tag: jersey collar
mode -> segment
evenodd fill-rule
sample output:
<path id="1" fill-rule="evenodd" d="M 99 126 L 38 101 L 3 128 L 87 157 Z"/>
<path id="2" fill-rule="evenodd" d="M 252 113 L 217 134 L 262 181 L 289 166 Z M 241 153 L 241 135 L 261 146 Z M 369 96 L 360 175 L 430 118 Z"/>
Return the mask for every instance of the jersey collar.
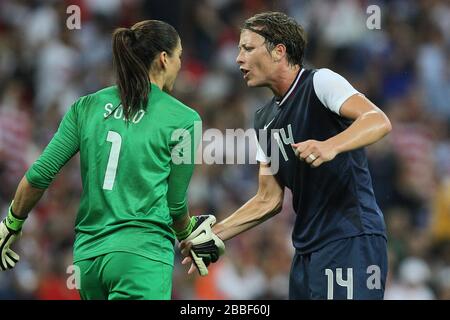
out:
<path id="1" fill-rule="evenodd" d="M 283 104 L 289 97 L 295 89 L 296 88 L 301 76 L 305 69 L 303 67 L 298 73 L 295 79 L 291 85 L 289 89 L 286 93 L 281 99 L 282 100 L 275 100 L 276 103 L 280 108 Z"/>

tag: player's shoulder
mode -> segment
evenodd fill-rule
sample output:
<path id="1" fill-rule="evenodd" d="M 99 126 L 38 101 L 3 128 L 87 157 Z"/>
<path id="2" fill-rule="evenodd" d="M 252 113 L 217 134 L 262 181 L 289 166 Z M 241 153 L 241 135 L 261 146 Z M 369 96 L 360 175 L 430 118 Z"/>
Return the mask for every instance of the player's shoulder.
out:
<path id="1" fill-rule="evenodd" d="M 163 91 L 158 89 L 159 90 L 154 90 L 159 93 L 160 97 L 164 102 L 163 107 L 168 109 L 167 111 L 171 113 L 175 113 L 180 119 L 184 118 L 186 120 L 200 121 L 201 118 L 197 111 L 187 105 L 171 95 Z"/>
<path id="2" fill-rule="evenodd" d="M 111 86 L 109 87 L 103 88 L 95 92 L 92 92 L 82 96 L 76 101 L 76 104 L 80 107 L 86 107 L 89 105 L 96 104 L 100 101 L 106 101 L 113 102 L 113 100 L 117 100 L 118 98 L 117 86 Z"/>
<path id="3" fill-rule="evenodd" d="M 319 96 L 326 96 L 330 94 L 330 92 L 335 92 L 337 89 L 347 85 L 347 80 L 343 76 L 336 72 L 328 68 L 321 68 L 315 70 L 313 77 L 313 84 L 315 92 Z"/>
<path id="4" fill-rule="evenodd" d="M 98 90 L 98 91 L 91 93 L 90 95 L 98 96 L 111 95 L 117 95 L 118 93 L 118 89 L 116 85 L 112 85 L 114 86 L 109 86 Z"/>
<path id="5" fill-rule="evenodd" d="M 328 68 L 319 68 L 314 70 L 313 76 L 313 80 L 314 84 L 315 87 L 325 85 L 327 84 L 341 81 L 344 78 L 340 74 Z"/>
<path id="6" fill-rule="evenodd" d="M 313 75 L 315 82 L 316 80 L 317 79 L 324 79 L 338 75 L 336 72 L 328 68 L 318 68 L 313 70 Z"/>
<path id="7" fill-rule="evenodd" d="M 91 101 L 96 100 L 98 101 L 103 100 L 107 101 L 105 100 L 111 101 L 117 99 L 119 99 L 119 96 L 117 86 L 113 85 L 115 86 L 111 86 L 103 88 L 95 92 L 89 94 L 85 96 L 86 101 L 91 100 Z"/>

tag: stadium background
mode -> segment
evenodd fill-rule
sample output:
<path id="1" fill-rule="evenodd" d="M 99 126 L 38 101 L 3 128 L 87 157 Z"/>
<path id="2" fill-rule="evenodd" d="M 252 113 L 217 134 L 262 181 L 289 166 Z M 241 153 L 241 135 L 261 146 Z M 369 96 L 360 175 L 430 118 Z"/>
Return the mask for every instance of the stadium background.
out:
<path id="1" fill-rule="evenodd" d="M 129 0 L 75 0 L 71 1 L 3 0 L 0 4 L 0 209 L 4 216 L 20 178 L 52 137 L 64 112 L 78 97 L 113 84 L 110 42 L 111 31 L 118 26 L 131 26 L 134 22 L 145 19 L 161 19 L 174 25 L 181 34 L 183 46 L 182 69 L 176 84 L 175 96 L 198 111 L 203 119 L 203 129 L 216 128 L 220 130 L 252 127 L 253 112 L 271 95 L 266 89 L 247 89 L 235 61 L 240 24 L 249 16 L 264 10 L 281 10 L 296 18 L 307 29 L 309 42 L 306 58 L 307 66 L 327 67 L 343 75 L 388 114 L 393 124 L 393 131 L 387 138 L 367 149 L 377 198 L 388 225 L 390 269 L 385 299 L 450 299 L 450 29 L 450 3 L 444 0 L 342 1 L 187 0 L 153 1 Z M 79 158 L 74 158 L 62 171 L 27 221 L 22 239 L 17 245 L 22 260 L 14 270 L 0 273 L 0 299 L 78 299 L 77 291 L 66 288 L 67 269 L 72 260 L 73 225 L 80 195 Z M 173 286 L 173 299 L 283 299 L 287 297 L 290 259 L 293 252 L 290 236 L 294 216 L 287 193 L 283 212 L 256 228 L 228 242 L 227 255 L 211 268 L 209 277 L 188 276 L 177 254 Z M 231 213 L 256 192 L 257 165 L 198 165 L 190 186 L 190 209 L 192 214 L 213 213 L 220 219 Z M 81 30 L 68 30 L 66 8 L 72 3 L 81 7 Z M 381 30 L 368 30 L 366 9 L 371 3 L 381 7 Z"/>

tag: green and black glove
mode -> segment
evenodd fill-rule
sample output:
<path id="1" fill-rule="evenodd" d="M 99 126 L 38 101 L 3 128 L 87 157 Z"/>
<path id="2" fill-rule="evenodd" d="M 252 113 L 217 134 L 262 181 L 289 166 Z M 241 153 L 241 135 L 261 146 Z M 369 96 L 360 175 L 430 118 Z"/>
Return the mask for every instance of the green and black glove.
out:
<path id="1" fill-rule="evenodd" d="M 2 271 L 14 268 L 15 264 L 19 261 L 19 257 L 10 247 L 16 240 L 16 239 L 20 237 L 23 224 L 25 221 L 25 219 L 21 219 L 15 216 L 12 211 L 12 203 L 9 208 L 8 213 L 6 217 L 0 224 L 0 251 L 1 255 L 0 260 L 0 268 Z"/>
<path id="2" fill-rule="evenodd" d="M 190 223 L 186 229 L 176 234 L 178 240 L 180 241 L 184 240 L 192 243 L 192 247 L 190 253 L 190 255 L 201 276 L 206 276 L 208 273 L 208 267 L 210 263 L 216 262 L 225 251 L 225 246 L 222 240 L 213 233 L 211 229 L 212 225 L 217 221 L 214 215 L 200 215 L 191 217 Z"/>

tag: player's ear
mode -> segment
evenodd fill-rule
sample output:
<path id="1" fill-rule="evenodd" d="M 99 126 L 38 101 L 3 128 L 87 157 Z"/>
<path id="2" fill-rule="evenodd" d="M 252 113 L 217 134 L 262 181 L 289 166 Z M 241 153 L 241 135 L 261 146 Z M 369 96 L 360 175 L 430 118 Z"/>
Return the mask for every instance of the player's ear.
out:
<path id="1" fill-rule="evenodd" d="M 271 53 L 273 60 L 277 62 L 282 60 L 281 59 L 286 55 L 286 49 L 285 45 L 281 44 L 277 44 L 271 52 Z"/>
<path id="2" fill-rule="evenodd" d="M 162 70 L 165 70 L 167 68 L 168 62 L 168 56 L 167 52 L 163 51 L 159 53 L 159 63 Z"/>

